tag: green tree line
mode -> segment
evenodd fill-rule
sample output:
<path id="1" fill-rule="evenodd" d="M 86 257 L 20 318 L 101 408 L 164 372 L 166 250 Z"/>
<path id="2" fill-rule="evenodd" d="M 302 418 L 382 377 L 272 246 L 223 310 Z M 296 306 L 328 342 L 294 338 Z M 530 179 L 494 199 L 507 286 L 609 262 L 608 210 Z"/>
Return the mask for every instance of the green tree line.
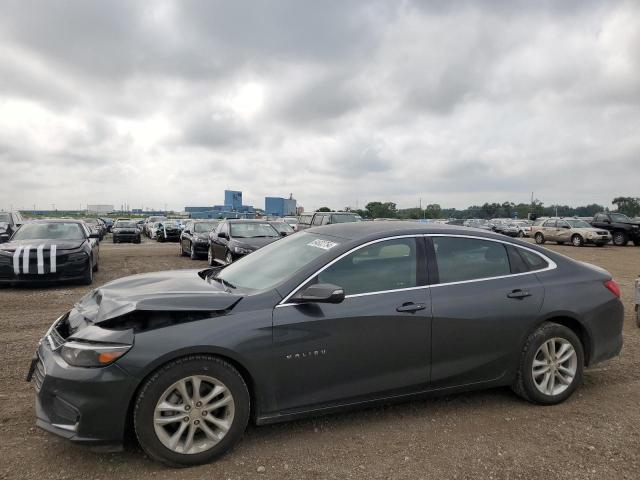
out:
<path id="1" fill-rule="evenodd" d="M 485 203 L 481 205 L 472 205 L 465 209 L 443 208 L 438 204 L 430 204 L 423 208 L 418 207 L 402 209 L 398 209 L 396 203 L 375 201 L 367 203 L 364 209 L 345 208 L 366 218 L 431 219 L 452 218 L 464 219 L 473 218 L 512 218 L 516 216 L 520 218 L 526 218 L 530 212 L 538 216 L 567 216 L 590 217 L 601 211 L 609 211 L 609 208 L 595 203 L 583 206 L 573 207 L 566 205 L 552 205 L 546 206 L 540 201 L 536 199 L 531 203 L 515 203 L 511 202 L 495 203 Z M 631 217 L 640 216 L 640 197 L 615 197 L 611 204 L 616 206 L 615 210 Z M 327 207 L 322 207 L 328 211 Z"/>

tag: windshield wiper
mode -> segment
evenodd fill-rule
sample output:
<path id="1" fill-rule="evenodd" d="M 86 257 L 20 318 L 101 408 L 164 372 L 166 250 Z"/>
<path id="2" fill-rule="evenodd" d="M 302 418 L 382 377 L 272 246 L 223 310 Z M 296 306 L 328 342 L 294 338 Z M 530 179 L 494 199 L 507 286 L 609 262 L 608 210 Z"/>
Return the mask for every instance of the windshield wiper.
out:
<path id="1" fill-rule="evenodd" d="M 226 289 L 236 289 L 236 286 L 212 273 L 206 277 L 209 282 L 210 280 L 214 280 L 218 282 Z"/>

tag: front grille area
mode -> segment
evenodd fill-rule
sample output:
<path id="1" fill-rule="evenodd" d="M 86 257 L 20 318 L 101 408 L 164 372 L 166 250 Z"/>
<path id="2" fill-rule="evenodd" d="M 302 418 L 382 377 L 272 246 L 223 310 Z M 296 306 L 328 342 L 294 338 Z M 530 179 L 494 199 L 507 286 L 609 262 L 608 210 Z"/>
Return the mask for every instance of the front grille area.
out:
<path id="1" fill-rule="evenodd" d="M 33 374 L 33 379 L 34 385 L 36 392 L 40 392 L 45 376 L 45 369 L 42 360 L 38 354 L 37 358 L 36 367 Z"/>

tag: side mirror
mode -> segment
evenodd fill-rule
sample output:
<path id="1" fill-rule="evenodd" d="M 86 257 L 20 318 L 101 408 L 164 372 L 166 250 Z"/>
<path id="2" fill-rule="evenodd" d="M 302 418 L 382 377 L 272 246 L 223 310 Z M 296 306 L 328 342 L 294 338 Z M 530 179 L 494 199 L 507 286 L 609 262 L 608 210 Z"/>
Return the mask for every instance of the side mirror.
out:
<path id="1" fill-rule="evenodd" d="M 568 225 L 565 225 L 561 227 L 564 229 L 568 229 L 572 228 Z"/>
<path id="2" fill-rule="evenodd" d="M 280 236 L 284 237 L 288 235 L 289 234 L 285 231 L 281 231 L 283 232 L 280 232 Z"/>
<path id="3" fill-rule="evenodd" d="M 225 232 L 222 232 L 218 233 L 218 238 L 224 238 L 224 239 L 228 238 L 227 234 Z"/>
<path id="4" fill-rule="evenodd" d="M 295 303 L 332 303 L 334 304 L 341 303 L 345 297 L 344 288 L 331 284 L 315 284 L 308 287 L 291 298 L 291 301 Z"/>

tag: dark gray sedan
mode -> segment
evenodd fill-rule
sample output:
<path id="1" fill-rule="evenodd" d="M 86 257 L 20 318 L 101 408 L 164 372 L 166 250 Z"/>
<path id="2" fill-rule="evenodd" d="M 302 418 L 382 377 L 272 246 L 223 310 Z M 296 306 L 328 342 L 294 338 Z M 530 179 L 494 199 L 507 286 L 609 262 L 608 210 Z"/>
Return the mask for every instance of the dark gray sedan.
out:
<path id="1" fill-rule="evenodd" d="M 606 271 L 530 244 L 488 232 L 457 227 L 400 222 L 359 222 L 312 228 L 269 245 L 224 268 L 149 273 L 116 280 L 87 294 L 74 308 L 55 321 L 39 345 L 29 375 L 35 382 L 37 425 L 73 441 L 88 443 L 122 443 L 124 432 L 132 426 L 142 447 L 152 457 L 169 465 L 192 465 L 210 461 L 230 449 L 241 437 L 249 420 L 262 425 L 366 404 L 482 388 L 511 386 L 519 396 L 537 404 L 556 404 L 568 398 L 581 382 L 584 368 L 619 354 L 622 344 L 623 309 L 618 286 Z"/>

